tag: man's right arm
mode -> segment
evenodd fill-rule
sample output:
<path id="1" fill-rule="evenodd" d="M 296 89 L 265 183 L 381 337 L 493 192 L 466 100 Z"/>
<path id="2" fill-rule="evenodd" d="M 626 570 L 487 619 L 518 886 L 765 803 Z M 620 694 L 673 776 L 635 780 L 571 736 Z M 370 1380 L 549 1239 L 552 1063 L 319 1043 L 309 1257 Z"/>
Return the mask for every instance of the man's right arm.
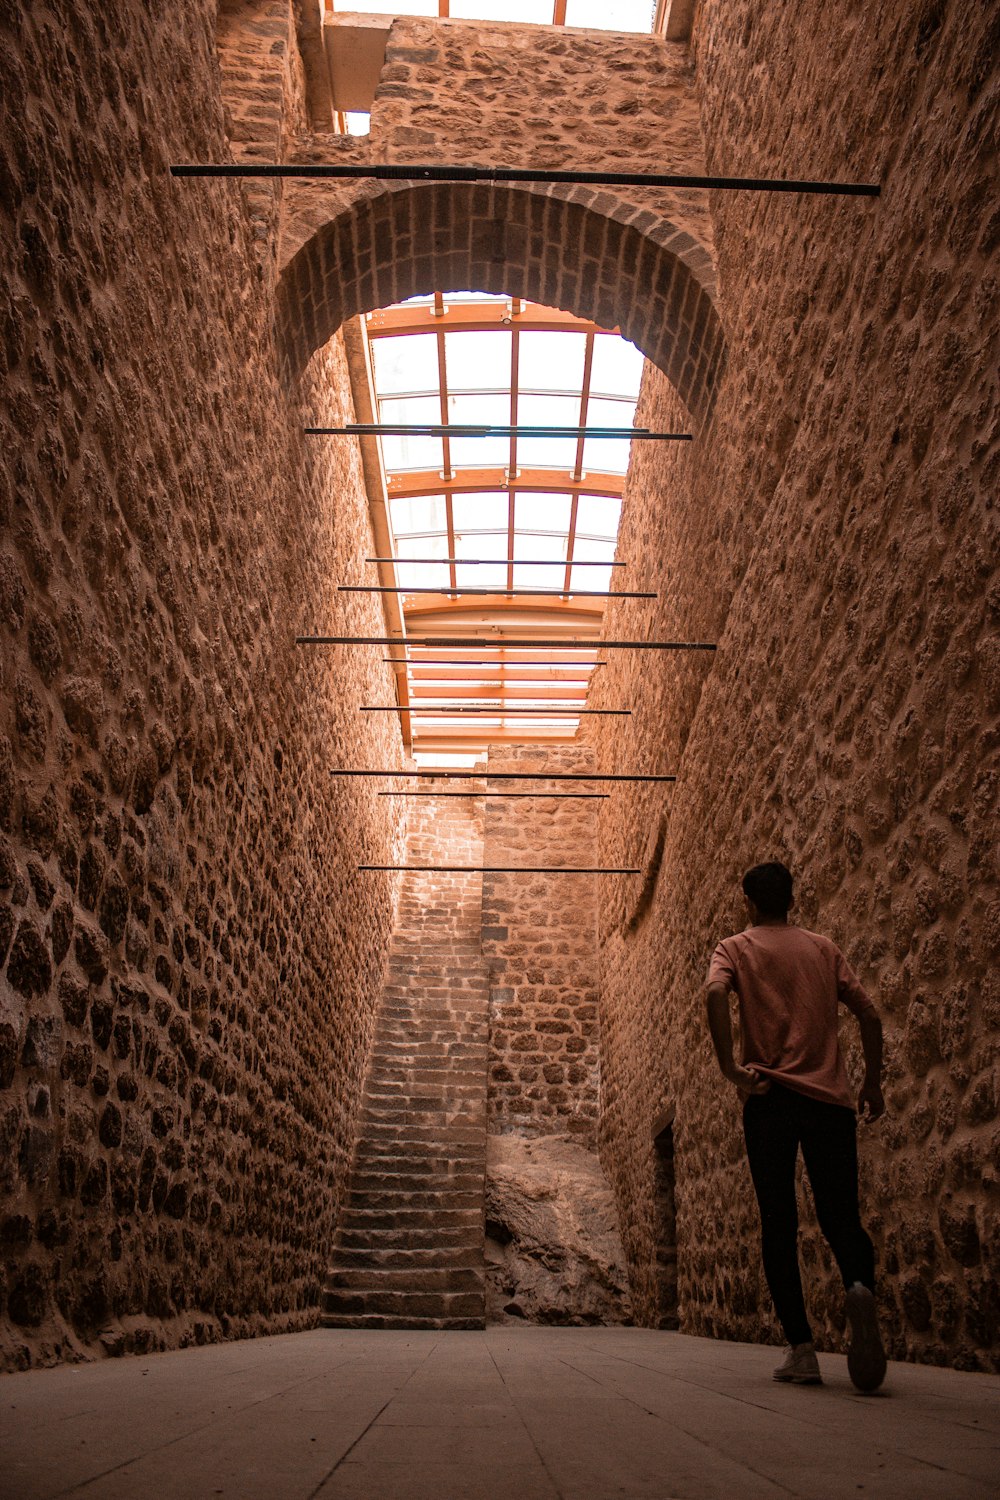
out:
<path id="1" fill-rule="evenodd" d="M 876 1009 L 872 1006 L 857 1015 L 865 1064 L 865 1076 L 858 1098 L 858 1113 L 861 1118 L 871 1122 L 879 1118 L 886 1111 L 881 1087 L 883 1048 L 883 1030 L 881 1021 Z"/>
<path id="2" fill-rule="evenodd" d="M 718 1062 L 724 1077 L 744 1093 L 755 1094 L 764 1094 L 770 1089 L 770 1082 L 763 1079 L 751 1068 L 744 1067 L 735 1062 L 728 986 L 719 980 L 709 983 L 707 994 L 707 1012 L 709 1029 Z"/>

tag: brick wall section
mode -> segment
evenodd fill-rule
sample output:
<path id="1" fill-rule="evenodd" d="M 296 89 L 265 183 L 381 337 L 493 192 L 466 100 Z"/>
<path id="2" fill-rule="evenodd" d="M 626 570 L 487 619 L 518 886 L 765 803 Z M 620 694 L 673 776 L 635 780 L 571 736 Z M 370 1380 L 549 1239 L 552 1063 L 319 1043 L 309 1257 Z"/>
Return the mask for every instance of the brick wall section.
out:
<path id="1" fill-rule="evenodd" d="M 589 316 L 605 327 L 618 326 L 676 381 L 696 417 L 708 416 L 724 359 L 724 339 L 712 300 L 715 282 L 710 222 L 704 193 L 556 187 L 529 188 L 289 183 L 283 197 L 281 314 L 295 368 L 346 319 L 363 311 L 437 288 L 470 288 L 522 296 Z M 642 171 L 703 172 L 703 149 L 688 49 L 647 37 L 533 27 L 400 18 L 392 25 L 369 138 L 303 137 L 292 155 L 301 161 L 443 162 Z"/>
<path id="2" fill-rule="evenodd" d="M 517 1130 L 520 1134 L 567 1136 L 586 1146 L 595 1146 L 600 1083 L 597 970 L 597 877 L 589 875 L 523 875 L 487 874 L 483 877 L 483 951 L 490 972 L 490 1066 L 489 1119 L 491 1132 Z M 484 865 L 571 865 L 591 868 L 596 862 L 596 818 L 594 801 L 489 799 L 485 804 Z M 571 773 L 591 769 L 590 756 L 576 747 L 523 747 L 491 747 L 487 772 L 521 770 Z M 513 783 L 516 790 L 586 790 L 586 784 Z M 494 791 L 512 787 L 510 783 L 496 782 Z"/>
<path id="3" fill-rule="evenodd" d="M 998 695 L 997 353 L 996 215 L 987 184 L 996 167 L 996 20 L 976 4 L 829 8 L 708 3 L 703 6 L 696 52 L 711 170 L 787 171 L 883 180 L 878 205 L 726 196 L 713 203 L 722 311 L 733 346 L 712 432 L 700 452 L 637 457 L 626 500 L 621 547 L 649 582 L 666 588 L 657 627 L 719 635 L 718 659 L 699 663 L 617 655 L 595 686 L 594 706 L 628 698 L 633 720 L 588 731 L 603 769 L 625 769 L 642 751 L 651 768 L 681 773 L 676 790 L 629 792 L 602 819 L 602 862 L 644 846 L 651 863 L 662 819 L 665 842 L 653 899 L 643 914 L 625 887 L 602 904 L 603 1158 L 617 1185 L 640 1315 L 653 1317 L 655 1264 L 651 1122 L 674 1104 L 681 1312 L 685 1329 L 750 1339 L 773 1335 L 756 1247 L 756 1215 L 742 1154 L 735 1098 L 718 1082 L 705 1029 L 701 986 L 716 939 L 742 924 L 737 877 L 756 858 L 783 857 L 800 873 L 799 920 L 839 940 L 877 999 L 887 1025 L 887 1120 L 862 1136 L 863 1194 L 880 1261 L 883 1309 L 894 1355 L 975 1368 L 997 1367 L 997 1041 L 1000 995 L 995 976 L 1000 906 L 996 831 Z M 808 1215 L 802 1237 L 818 1333 L 835 1346 L 842 1331 L 838 1280 Z M 676 399 L 655 376 L 649 380 L 639 418 L 670 419 Z M 609 615 L 608 634 L 625 634 L 634 621 L 626 602 Z M 845 1024 L 850 1070 L 858 1076 L 856 1033 Z"/>
<path id="4" fill-rule="evenodd" d="M 270 307 L 260 288 L 251 227 L 239 188 L 172 184 L 166 162 L 226 154 L 213 51 L 214 6 L 149 9 L 112 2 L 99 8 L 59 7 L 58 23 L 21 6 L 3 14 L 8 114 L 0 155 L 10 225 L 2 244 L 3 451 L 9 456 L 0 493 L 0 1308 L 7 1364 L 65 1357 L 84 1346 L 141 1349 L 312 1323 L 347 1163 L 394 904 L 391 878 L 354 876 L 359 852 L 391 863 L 399 808 L 369 785 L 332 782 L 333 764 L 399 763 L 396 726 L 360 717 L 357 706 L 392 690 L 369 656 L 296 652 L 294 633 L 319 627 L 382 633 L 381 611 L 361 596 L 345 606 L 334 587 L 371 545 L 356 453 L 344 446 L 306 446 L 297 435 L 305 417 L 350 418 L 344 357 L 338 341 L 309 367 L 295 408 L 278 395 Z"/>

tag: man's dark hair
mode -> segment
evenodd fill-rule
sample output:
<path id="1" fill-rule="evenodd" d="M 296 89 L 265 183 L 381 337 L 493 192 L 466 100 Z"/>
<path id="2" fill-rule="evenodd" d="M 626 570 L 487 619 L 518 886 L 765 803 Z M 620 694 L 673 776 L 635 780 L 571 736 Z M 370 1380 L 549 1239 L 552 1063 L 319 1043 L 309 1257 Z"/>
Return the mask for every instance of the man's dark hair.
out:
<path id="1" fill-rule="evenodd" d="M 743 892 L 754 904 L 762 915 L 769 917 L 781 917 L 786 915 L 792 903 L 793 895 L 793 878 L 786 866 L 779 862 L 766 862 L 753 867 L 744 874 L 742 882 Z"/>

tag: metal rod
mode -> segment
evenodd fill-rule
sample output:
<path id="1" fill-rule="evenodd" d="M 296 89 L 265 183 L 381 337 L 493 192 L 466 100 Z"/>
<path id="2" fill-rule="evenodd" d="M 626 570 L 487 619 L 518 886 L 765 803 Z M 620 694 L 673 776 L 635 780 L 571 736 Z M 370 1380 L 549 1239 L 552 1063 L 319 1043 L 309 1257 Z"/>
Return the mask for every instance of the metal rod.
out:
<path id="1" fill-rule="evenodd" d="M 570 649 L 595 651 L 600 649 L 663 650 L 695 650 L 716 651 L 715 643 L 659 641 L 615 641 L 567 639 L 569 640 L 529 638 L 514 643 L 508 639 L 501 642 L 489 642 L 480 637 L 410 637 L 403 641 L 396 637 L 297 636 L 294 643 L 305 645 L 377 645 L 385 646 L 482 649 L 486 645 L 494 644 L 501 649 Z"/>
<path id="2" fill-rule="evenodd" d="M 710 175 L 587 171 L 559 169 L 546 171 L 516 167 L 426 164 L 262 164 L 251 167 L 241 165 L 188 163 L 171 165 L 170 174 L 175 177 L 342 179 L 456 182 L 562 183 L 589 185 L 817 193 L 877 197 L 880 192 L 879 184 L 799 179 L 779 179 Z"/>
<path id="3" fill-rule="evenodd" d="M 535 867 L 508 866 L 498 867 L 463 865 L 402 865 L 358 864 L 357 871 L 402 871 L 480 873 L 613 874 L 639 874 L 643 871 L 637 867 L 561 867 L 557 866 Z"/>
<path id="4" fill-rule="evenodd" d="M 432 587 L 428 586 L 405 588 L 383 586 L 339 585 L 338 592 L 374 593 L 402 595 L 436 595 L 453 596 L 465 594 L 476 596 L 531 597 L 574 597 L 655 599 L 660 596 L 654 592 L 639 592 L 633 591 L 615 592 L 579 589 L 504 588 L 497 586 Z"/>
<path id="5" fill-rule="evenodd" d="M 304 427 L 303 434 L 313 436 L 339 435 L 362 436 L 416 436 L 469 439 L 482 438 L 582 438 L 589 440 L 693 441 L 693 433 L 654 432 L 648 429 L 605 427 L 480 425 L 462 424 L 409 424 L 355 423 L 328 427 Z"/>
<path id="6" fill-rule="evenodd" d="M 557 717 L 602 716 L 631 716 L 631 710 L 610 710 L 606 709 L 529 707 L 448 705 L 429 706 L 378 705 L 372 706 L 359 706 L 359 712 L 374 712 L 403 713 L 421 717 L 447 718 L 459 714 L 484 715 L 493 718 L 516 718 L 530 716 L 549 718 Z"/>
<path id="7" fill-rule="evenodd" d="M 563 567 L 563 562 L 549 559 L 535 560 L 516 559 L 512 557 L 491 559 L 469 559 L 457 557 L 429 558 L 398 557 L 368 557 L 363 560 L 369 563 L 390 563 L 398 565 L 421 564 L 430 564 L 470 566 L 532 566 Z M 588 560 L 573 559 L 572 567 L 627 567 L 627 562 L 613 561 L 607 562 Z"/>
<path id="8" fill-rule="evenodd" d="M 469 792 L 421 791 L 389 790 L 376 793 L 381 797 L 426 798 L 454 798 L 463 799 L 476 798 L 513 800 L 520 799 L 574 800 L 610 800 L 610 793 L 563 793 L 541 792 L 491 792 L 485 791 Z"/>
<path id="9" fill-rule="evenodd" d="M 379 778 L 383 777 L 413 779 L 516 781 L 530 780 L 612 783 L 673 782 L 677 780 L 676 774 L 573 773 L 469 771 L 444 769 L 426 770 L 335 769 L 330 769 L 330 776 L 362 778 Z"/>

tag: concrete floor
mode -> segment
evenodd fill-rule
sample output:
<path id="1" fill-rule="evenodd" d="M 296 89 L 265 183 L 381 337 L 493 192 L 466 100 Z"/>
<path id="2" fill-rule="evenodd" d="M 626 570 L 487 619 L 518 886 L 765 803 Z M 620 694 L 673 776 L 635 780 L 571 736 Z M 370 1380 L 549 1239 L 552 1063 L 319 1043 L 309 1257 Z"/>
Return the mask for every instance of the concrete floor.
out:
<path id="1" fill-rule="evenodd" d="M 97 1500 L 398 1500 L 737 1500 L 769 1496 L 856 1497 L 957 1500 L 1000 1495 L 1000 1378 L 892 1364 L 884 1394 L 866 1398 L 853 1393 L 842 1356 L 820 1356 L 826 1384 L 819 1388 L 777 1387 L 769 1377 L 778 1351 L 637 1329 L 503 1328 L 467 1333 L 323 1331 L 0 1377 L 0 1495 L 9 1500 L 78 1495 Z"/>

